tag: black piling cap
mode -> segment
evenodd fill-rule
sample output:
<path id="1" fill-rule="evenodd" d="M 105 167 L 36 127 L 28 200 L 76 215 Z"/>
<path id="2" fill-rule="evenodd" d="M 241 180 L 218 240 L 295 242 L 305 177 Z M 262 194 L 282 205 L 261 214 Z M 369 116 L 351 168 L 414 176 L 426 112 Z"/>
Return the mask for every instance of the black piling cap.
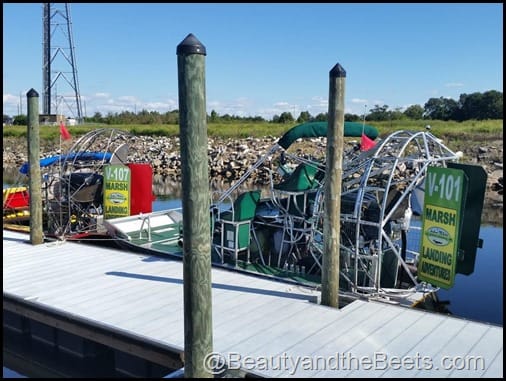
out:
<path id="1" fill-rule="evenodd" d="M 206 50 L 205 46 L 201 44 L 201 43 L 194 35 L 190 33 L 177 47 L 177 55 L 182 55 L 197 54 L 206 55 Z"/>
<path id="2" fill-rule="evenodd" d="M 32 97 L 39 97 L 39 95 L 36 90 L 34 90 L 33 88 L 29 90 L 27 94 L 27 97 L 31 98 Z"/>
<path id="3" fill-rule="evenodd" d="M 346 72 L 342 66 L 338 63 L 331 69 L 330 73 L 330 77 L 342 78 L 346 77 Z"/>

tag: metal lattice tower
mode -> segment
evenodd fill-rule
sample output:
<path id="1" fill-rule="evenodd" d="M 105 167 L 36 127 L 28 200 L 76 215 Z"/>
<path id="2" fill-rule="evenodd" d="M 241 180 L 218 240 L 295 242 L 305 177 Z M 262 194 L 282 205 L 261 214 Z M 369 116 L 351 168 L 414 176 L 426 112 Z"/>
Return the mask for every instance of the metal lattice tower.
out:
<path id="1" fill-rule="evenodd" d="M 66 111 L 81 124 L 83 119 L 80 92 L 79 88 L 75 55 L 75 49 L 73 41 L 71 21 L 69 7 L 68 3 L 43 3 L 43 113 L 47 115 L 52 114 L 64 114 L 61 106 L 66 106 Z"/>

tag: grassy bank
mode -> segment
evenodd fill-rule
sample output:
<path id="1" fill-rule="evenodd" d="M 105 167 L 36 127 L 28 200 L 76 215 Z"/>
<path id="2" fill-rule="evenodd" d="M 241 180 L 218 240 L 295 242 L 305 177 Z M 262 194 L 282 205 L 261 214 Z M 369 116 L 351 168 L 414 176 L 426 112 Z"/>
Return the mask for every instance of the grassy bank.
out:
<path id="1" fill-rule="evenodd" d="M 418 131 L 424 129 L 426 125 L 430 125 L 433 134 L 447 142 L 451 142 L 451 148 L 458 150 L 462 149 L 471 142 L 478 145 L 493 141 L 503 140 L 503 119 L 499 120 L 489 120 L 481 121 L 471 120 L 459 123 L 454 121 L 407 121 L 394 123 L 386 122 L 378 122 L 374 124 L 379 130 L 381 135 L 385 135 L 394 131 L 401 129 Z"/>
<path id="2" fill-rule="evenodd" d="M 492 140 L 502 139 L 503 133 L 503 120 L 469 121 L 459 123 L 452 121 L 407 120 L 403 121 L 366 122 L 377 127 L 381 137 L 397 130 L 422 130 L 429 124 L 433 133 L 437 136 L 445 139 L 449 139 L 453 142 L 484 142 Z M 233 122 L 231 123 L 208 123 L 208 135 L 226 138 L 238 138 L 271 136 L 278 137 L 297 123 L 286 124 L 268 123 L 247 123 Z M 157 136 L 175 136 L 179 134 L 179 125 L 111 125 L 85 124 L 77 126 L 67 127 L 73 137 L 78 137 L 94 129 L 111 127 L 130 132 L 136 135 Z M 40 138 L 46 140 L 58 140 L 60 135 L 58 126 L 40 126 Z M 3 137 L 17 137 L 26 138 L 27 130 L 26 126 L 5 126 L 3 130 Z"/>

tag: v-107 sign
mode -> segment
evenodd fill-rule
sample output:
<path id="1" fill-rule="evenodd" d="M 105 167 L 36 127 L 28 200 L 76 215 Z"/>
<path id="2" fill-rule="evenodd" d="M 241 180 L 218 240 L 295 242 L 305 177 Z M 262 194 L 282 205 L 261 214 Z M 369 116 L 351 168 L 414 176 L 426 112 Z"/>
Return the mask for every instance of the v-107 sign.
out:
<path id="1" fill-rule="evenodd" d="M 465 173 L 461 170 L 437 167 L 429 167 L 425 181 L 425 191 L 422 221 L 422 235 L 420 255 L 418 265 L 418 279 L 449 290 L 453 286 L 455 277 L 461 227 L 463 197 L 467 188 Z"/>
<path id="2" fill-rule="evenodd" d="M 130 216 L 130 168 L 124 165 L 118 164 L 104 166 L 104 219 L 110 219 L 119 217 Z"/>

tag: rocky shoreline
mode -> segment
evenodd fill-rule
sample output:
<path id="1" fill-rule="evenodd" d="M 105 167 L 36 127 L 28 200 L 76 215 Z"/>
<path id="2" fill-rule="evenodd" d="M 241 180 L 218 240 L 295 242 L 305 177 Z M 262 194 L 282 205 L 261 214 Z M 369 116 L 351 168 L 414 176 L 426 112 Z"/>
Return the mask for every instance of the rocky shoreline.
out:
<path id="1" fill-rule="evenodd" d="M 227 139 L 209 137 L 208 146 L 208 152 L 210 176 L 215 187 L 226 186 L 238 179 L 273 145 L 278 137 L 271 137 L 257 138 Z M 181 169 L 179 137 L 160 137 L 136 136 L 130 141 L 129 161 L 138 163 L 147 162 L 152 164 L 155 181 L 179 183 L 181 178 Z M 468 144 L 463 150 L 463 162 L 483 166 L 488 175 L 486 197 L 486 206 L 500 207 L 502 212 L 503 196 L 503 140 L 496 140 L 483 145 Z M 4 173 L 6 168 L 18 167 L 27 161 L 27 143 L 25 139 L 17 138 L 3 138 L 3 157 Z M 306 153 L 316 156 L 321 155 L 325 150 L 324 140 L 320 139 L 313 139 L 310 145 L 304 148 Z M 42 158 L 60 153 L 61 147 L 53 142 L 46 142 L 42 141 L 40 149 Z M 266 186 L 269 182 L 269 173 L 260 171 L 251 185 L 260 186 Z"/>

